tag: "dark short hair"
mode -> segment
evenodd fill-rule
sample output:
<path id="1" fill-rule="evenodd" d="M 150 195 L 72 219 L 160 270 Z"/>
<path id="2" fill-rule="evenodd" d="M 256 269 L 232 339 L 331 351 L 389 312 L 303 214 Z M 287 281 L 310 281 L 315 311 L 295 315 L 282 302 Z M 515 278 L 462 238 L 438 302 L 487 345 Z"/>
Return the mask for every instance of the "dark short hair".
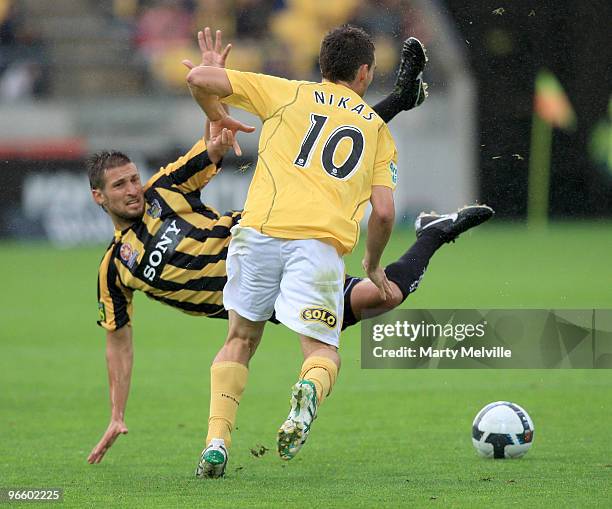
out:
<path id="1" fill-rule="evenodd" d="M 123 166 L 132 162 L 128 156 L 121 152 L 112 150 L 108 151 L 104 150 L 93 154 L 86 159 L 86 166 L 91 189 L 103 189 L 105 182 L 105 170 Z"/>
<path id="2" fill-rule="evenodd" d="M 349 82 L 354 80 L 360 66 L 364 64 L 372 66 L 374 62 L 374 45 L 371 38 L 363 29 L 349 25 L 344 25 L 331 30 L 324 38 L 321 45 L 319 60 L 322 76 L 332 82 L 344 81 Z"/>

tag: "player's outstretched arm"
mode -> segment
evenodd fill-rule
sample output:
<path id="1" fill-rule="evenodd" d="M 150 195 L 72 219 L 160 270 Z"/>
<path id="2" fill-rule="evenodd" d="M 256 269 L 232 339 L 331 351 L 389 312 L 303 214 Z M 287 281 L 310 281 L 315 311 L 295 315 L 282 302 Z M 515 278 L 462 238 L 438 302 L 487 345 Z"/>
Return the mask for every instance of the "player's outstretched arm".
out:
<path id="1" fill-rule="evenodd" d="M 183 60 L 183 63 L 190 71 L 187 77 L 187 81 L 193 93 L 197 93 L 204 100 L 209 99 L 204 96 L 217 96 L 216 99 L 226 97 L 232 94 L 233 90 L 230 81 L 224 68 L 225 60 L 231 48 L 231 44 L 227 46 L 223 53 L 218 53 L 213 45 L 210 35 L 210 30 L 207 26 L 205 30 L 206 34 L 200 30 L 198 33 L 198 42 L 202 57 L 202 62 L 199 66 L 195 66 L 190 60 Z M 220 51 L 220 31 L 218 31 L 218 42 Z M 217 120 L 212 117 L 211 120 Z"/>
<path id="2" fill-rule="evenodd" d="M 232 48 L 231 43 L 226 45 L 223 49 L 222 36 L 222 30 L 216 30 L 214 44 L 212 38 L 211 29 L 207 26 L 204 31 L 204 39 L 203 44 L 199 42 L 201 54 L 201 61 L 200 65 L 221 68 L 225 68 L 226 60 Z M 207 144 L 210 139 L 210 122 L 207 116 L 205 126 L 205 140 Z M 186 66 L 191 69 L 196 66 L 187 60 Z M 227 105 L 223 105 L 225 110 L 229 115 L 229 109 Z"/>
<path id="3" fill-rule="evenodd" d="M 379 185 L 373 185 L 370 201 L 372 206 L 372 212 L 368 224 L 368 230 L 366 248 L 366 252 L 362 264 L 367 275 L 372 282 L 378 289 L 380 293 L 380 297 L 384 300 L 393 296 L 393 291 L 383 269 L 380 265 L 382 254 L 391 234 L 394 225 L 395 215 L 393 193 L 392 189 L 388 187 Z"/>
<path id="4" fill-rule="evenodd" d="M 215 122 L 220 121 L 228 116 L 219 99 L 221 97 L 225 97 L 232 94 L 232 88 L 225 69 L 206 66 L 194 66 L 190 61 L 182 61 L 190 70 L 187 76 L 187 83 L 193 97 L 198 104 L 207 116 L 211 122 Z"/>
<path id="5" fill-rule="evenodd" d="M 210 136 L 213 138 L 219 135 L 224 128 L 230 130 L 235 137 L 236 132 L 240 131 L 248 133 L 252 132 L 256 129 L 230 117 L 219 99 L 231 95 L 233 91 L 230 81 L 224 68 L 205 65 L 213 59 L 216 64 L 221 63 L 225 64 L 225 59 L 231 48 L 230 44 L 220 54 L 221 48 L 220 31 L 217 31 L 216 41 L 213 45 L 210 29 L 207 27 L 204 32 L 198 32 L 198 42 L 202 56 L 202 64 L 196 67 L 190 60 L 183 60 L 183 64 L 190 70 L 186 79 L 192 95 L 210 121 Z M 236 140 L 234 140 L 234 150 L 238 156 L 242 155 L 241 150 Z"/>
<path id="6" fill-rule="evenodd" d="M 227 55 L 231 49 L 230 44 L 221 53 L 221 32 L 217 31 L 215 44 L 213 43 L 210 28 L 206 27 L 204 31 L 199 31 L 197 36 L 202 60 L 200 66 L 195 66 L 190 60 L 183 60 L 183 63 L 190 71 L 187 77 L 187 82 L 194 98 L 205 112 L 211 121 L 219 120 L 224 117 L 219 99 L 232 94 L 233 90 L 224 67 Z"/>
<path id="7" fill-rule="evenodd" d="M 106 352 L 111 408 L 111 420 L 104 434 L 101 439 L 88 456 L 88 460 L 90 464 L 100 463 L 108 450 L 113 444 L 119 435 L 128 433 L 128 429 L 124 421 L 125 411 L 129 393 L 133 360 L 132 329 L 127 325 L 115 331 L 107 331 L 107 345 Z"/>
<path id="8" fill-rule="evenodd" d="M 201 64 L 199 65 L 221 68 L 225 68 L 225 62 L 232 48 L 231 43 L 226 45 L 223 49 L 222 38 L 222 30 L 216 30 L 214 44 L 212 37 L 211 29 L 207 26 L 203 32 L 198 32 L 198 42 L 201 53 Z"/>

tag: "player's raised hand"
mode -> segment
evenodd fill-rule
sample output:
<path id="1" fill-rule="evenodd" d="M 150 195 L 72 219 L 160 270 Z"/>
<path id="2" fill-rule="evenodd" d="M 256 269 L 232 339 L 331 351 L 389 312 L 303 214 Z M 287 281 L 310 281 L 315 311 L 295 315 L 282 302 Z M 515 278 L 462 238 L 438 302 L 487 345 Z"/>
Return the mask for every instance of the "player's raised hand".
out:
<path id="1" fill-rule="evenodd" d="M 227 57 L 232 48 L 232 44 L 227 44 L 223 50 L 222 47 L 222 33 L 220 29 L 216 31 L 214 44 L 212 38 L 211 29 L 207 26 L 203 31 L 199 31 L 197 37 L 201 55 L 201 61 L 200 65 L 213 67 L 224 68 Z M 190 69 L 193 69 L 195 66 L 190 60 L 183 60 L 183 64 Z"/>
<path id="2" fill-rule="evenodd" d="M 210 139 L 207 145 L 207 150 L 210 160 L 216 165 L 232 146 L 234 146 L 234 136 L 232 132 L 226 128 L 223 128 L 220 134 L 216 137 Z"/>
<path id="3" fill-rule="evenodd" d="M 363 260 L 362 265 L 368 277 L 374 284 L 378 289 L 382 300 L 385 301 L 389 298 L 393 298 L 393 289 L 385 273 L 383 268 L 379 266 L 375 268 L 371 268 L 365 260 Z"/>
<path id="4" fill-rule="evenodd" d="M 111 420 L 110 424 L 101 439 L 91 452 L 87 459 L 88 463 L 93 464 L 100 463 L 108 450 L 113 444 L 119 435 L 128 433 L 128 428 L 122 420 Z"/>
<path id="5" fill-rule="evenodd" d="M 232 133 L 234 150 L 237 156 L 242 156 L 242 151 L 236 139 L 236 133 L 239 131 L 249 133 L 255 132 L 255 127 L 247 125 L 239 121 L 228 115 L 227 115 L 219 120 L 210 122 L 210 140 L 214 139 L 222 133 L 223 129 L 227 129 Z"/>

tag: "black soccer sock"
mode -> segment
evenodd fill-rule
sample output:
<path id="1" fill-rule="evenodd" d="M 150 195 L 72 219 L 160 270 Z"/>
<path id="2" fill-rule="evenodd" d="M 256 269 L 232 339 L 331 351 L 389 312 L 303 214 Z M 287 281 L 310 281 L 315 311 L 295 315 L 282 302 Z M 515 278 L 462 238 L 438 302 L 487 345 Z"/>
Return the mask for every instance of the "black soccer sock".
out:
<path id="1" fill-rule="evenodd" d="M 402 99 L 398 96 L 392 92 L 386 97 L 376 104 L 373 109 L 380 117 L 386 123 L 392 120 L 396 115 L 405 110 L 402 103 Z"/>
<path id="2" fill-rule="evenodd" d="M 437 250 L 444 243 L 439 232 L 433 229 L 424 231 L 420 238 L 419 237 L 409 250 L 396 261 L 390 264 L 385 268 L 385 272 L 389 280 L 397 284 L 400 289 L 405 300 L 409 294 L 416 290 L 424 274 L 430 260 L 433 255 Z"/>

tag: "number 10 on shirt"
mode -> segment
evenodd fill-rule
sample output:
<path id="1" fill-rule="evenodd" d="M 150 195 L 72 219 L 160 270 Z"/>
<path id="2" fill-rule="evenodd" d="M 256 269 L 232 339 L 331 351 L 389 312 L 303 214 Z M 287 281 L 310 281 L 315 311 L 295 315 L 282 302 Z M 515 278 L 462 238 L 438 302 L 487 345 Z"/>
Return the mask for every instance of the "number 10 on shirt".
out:
<path id="1" fill-rule="evenodd" d="M 325 142 L 321 157 L 321 164 L 324 171 L 332 177 L 342 180 L 349 179 L 358 167 L 362 157 L 365 143 L 363 133 L 356 126 L 344 125 L 335 129 Z M 293 163 L 300 168 L 309 168 L 313 151 L 319 140 L 324 126 L 328 120 L 327 116 L 312 113 L 310 117 L 310 127 L 302 143 L 299 154 Z M 341 141 L 348 137 L 352 142 L 352 149 L 342 164 L 335 165 L 335 156 L 336 150 Z"/>

